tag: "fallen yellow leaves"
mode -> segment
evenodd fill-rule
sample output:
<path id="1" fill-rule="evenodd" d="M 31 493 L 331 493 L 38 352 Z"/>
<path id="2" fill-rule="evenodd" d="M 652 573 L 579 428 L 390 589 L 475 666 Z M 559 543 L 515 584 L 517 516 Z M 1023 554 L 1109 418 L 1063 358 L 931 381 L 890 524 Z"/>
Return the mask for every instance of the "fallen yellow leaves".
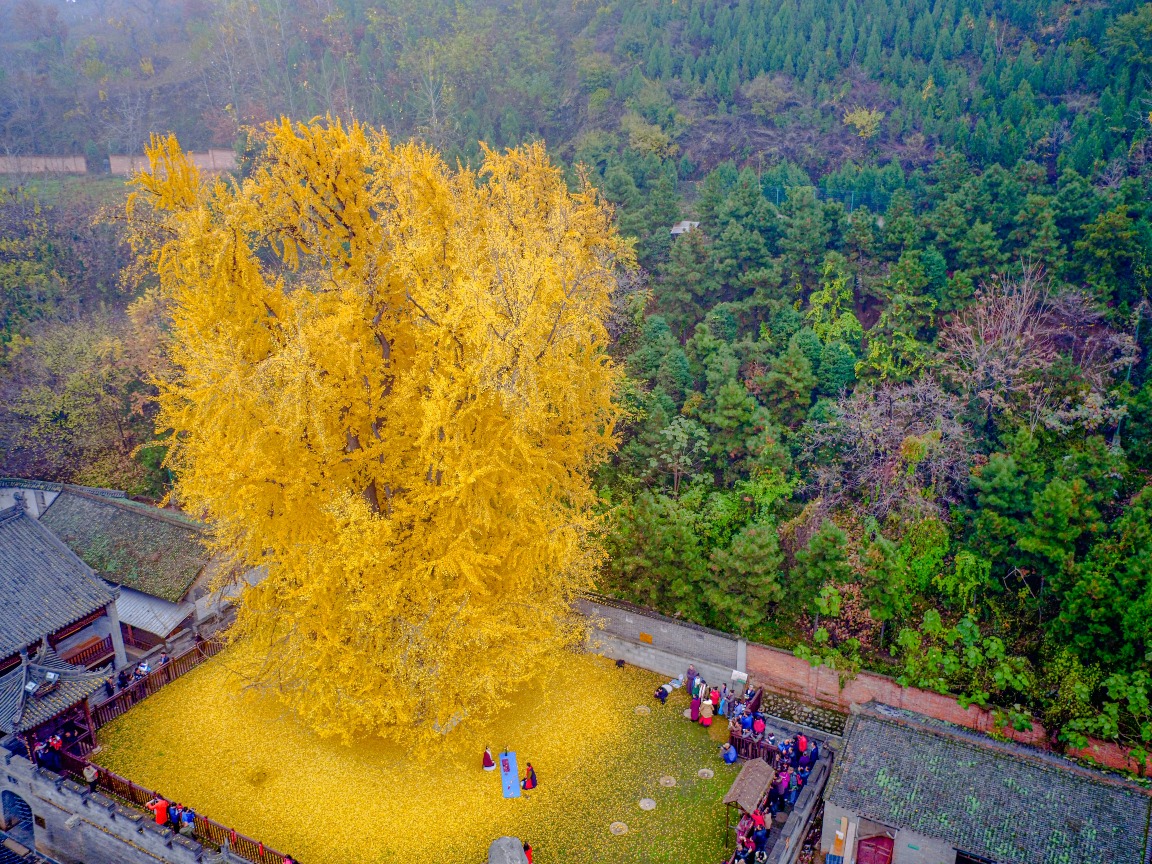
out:
<path id="1" fill-rule="evenodd" d="M 683 693 L 677 690 L 666 707 L 653 703 L 649 715 L 637 714 L 661 679 L 631 667 L 620 670 L 597 656 L 568 654 L 557 673 L 539 686 L 525 688 L 511 696 L 511 705 L 484 728 L 460 728 L 446 739 L 441 753 L 422 762 L 395 744 L 373 739 L 349 746 L 318 738 L 271 697 L 246 694 L 230 666 L 230 650 L 149 698 L 102 731 L 98 763 L 311 864 L 366 864 L 417 860 L 481 862 L 492 839 L 505 833 L 531 841 L 537 862 L 716 862 L 723 854 L 723 795 L 737 771 L 721 762 L 711 732 L 681 719 Z M 522 768 L 529 760 L 537 770 L 540 786 L 517 801 L 502 799 L 498 775 L 480 769 L 483 746 L 516 750 Z M 626 834 L 614 835 L 608 827 L 627 819 Z M 656 800 L 655 810 L 639 810 L 638 799 Z M 702 767 L 715 771 L 716 779 L 699 779 Z M 680 778 L 672 788 L 660 785 L 663 777 Z"/>

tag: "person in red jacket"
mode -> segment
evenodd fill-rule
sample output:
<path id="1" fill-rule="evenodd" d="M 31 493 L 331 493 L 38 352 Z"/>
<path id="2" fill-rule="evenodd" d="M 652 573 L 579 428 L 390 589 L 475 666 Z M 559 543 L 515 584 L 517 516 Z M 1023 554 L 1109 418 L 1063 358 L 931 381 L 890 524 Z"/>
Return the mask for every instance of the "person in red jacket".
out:
<path id="1" fill-rule="evenodd" d="M 156 824 L 162 826 L 167 823 L 169 816 L 169 802 L 162 798 L 157 798 L 150 801 L 146 804 L 146 808 L 154 814 Z"/>
<path id="2" fill-rule="evenodd" d="M 482 761 L 483 770 L 487 771 L 491 771 L 495 769 L 495 764 L 489 747 L 486 746 L 484 750 Z"/>
<path id="3" fill-rule="evenodd" d="M 526 840 L 523 844 L 523 848 L 524 854 L 527 860 L 528 864 L 533 864 L 533 852 L 532 848 Z"/>
<path id="4" fill-rule="evenodd" d="M 535 771 L 530 762 L 527 765 L 525 777 L 521 782 L 522 789 L 529 790 L 536 788 L 537 784 L 537 779 Z"/>

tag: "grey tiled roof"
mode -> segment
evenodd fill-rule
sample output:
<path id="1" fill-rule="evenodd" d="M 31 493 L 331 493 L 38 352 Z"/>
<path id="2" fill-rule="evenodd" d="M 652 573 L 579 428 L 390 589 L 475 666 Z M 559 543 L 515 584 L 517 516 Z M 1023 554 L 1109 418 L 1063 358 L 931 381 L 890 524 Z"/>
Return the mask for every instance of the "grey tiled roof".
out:
<path id="1" fill-rule="evenodd" d="M 47 528 L 25 513 L 21 507 L 15 506 L 0 512 L 0 659 L 11 655 L 49 633 L 55 632 L 115 600 L 115 590 L 105 584 Z"/>
<path id="2" fill-rule="evenodd" d="M 846 743 L 836 762 L 826 796 L 833 804 L 877 822 L 914 831 L 946 842 L 957 849 L 1006 864 L 1144 864 L 1152 799 L 1141 787 L 1032 748 L 1000 742 L 960 727 L 872 702 L 852 715 L 845 733 Z"/>
<path id="3" fill-rule="evenodd" d="M 174 603 L 181 601 L 210 560 L 210 555 L 202 541 L 202 525 L 192 520 L 149 505 L 122 499 L 111 499 L 74 486 L 66 486 L 41 516 L 41 521 L 105 579 Z"/>
<path id="4" fill-rule="evenodd" d="M 34 658 L 22 656 L 20 664 L 0 678 L 0 732 L 10 733 L 30 730 L 85 699 L 103 685 L 109 671 L 90 672 L 62 661 L 50 647 L 44 645 Z M 24 686 L 30 681 L 43 686 L 48 672 L 55 672 L 59 677 L 55 686 L 40 695 L 29 695 Z"/>

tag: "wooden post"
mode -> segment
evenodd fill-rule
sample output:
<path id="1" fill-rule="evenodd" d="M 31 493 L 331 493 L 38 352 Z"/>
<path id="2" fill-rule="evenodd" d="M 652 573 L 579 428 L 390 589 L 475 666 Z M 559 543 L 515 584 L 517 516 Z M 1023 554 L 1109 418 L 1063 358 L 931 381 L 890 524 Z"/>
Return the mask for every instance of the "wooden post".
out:
<path id="1" fill-rule="evenodd" d="M 92 747 L 95 748 L 97 744 L 97 731 L 93 721 L 88 698 L 86 697 L 83 703 L 84 711 L 89 732 L 91 739 Z"/>

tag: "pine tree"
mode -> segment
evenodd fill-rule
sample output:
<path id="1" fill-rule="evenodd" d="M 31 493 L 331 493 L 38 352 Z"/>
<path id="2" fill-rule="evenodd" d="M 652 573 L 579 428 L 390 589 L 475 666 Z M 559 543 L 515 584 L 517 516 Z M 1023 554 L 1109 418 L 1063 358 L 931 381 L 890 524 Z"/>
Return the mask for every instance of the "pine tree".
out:
<path id="1" fill-rule="evenodd" d="M 694 230 L 678 237 L 671 247 L 668 260 L 660 269 L 660 277 L 655 290 L 661 309 L 665 310 L 676 333 L 680 337 L 692 330 L 703 316 L 703 310 L 718 299 L 721 287 L 711 261 L 711 247 L 703 230 Z"/>
<path id="2" fill-rule="evenodd" d="M 848 558 L 848 539 L 846 534 L 830 520 L 825 520 L 817 532 L 812 535 L 806 546 L 796 553 L 796 564 L 789 574 L 785 590 L 788 601 L 794 608 L 814 611 L 816 601 L 822 588 L 845 584 L 853 579 L 853 571 Z"/>
<path id="3" fill-rule="evenodd" d="M 783 555 L 779 547 L 775 526 L 766 520 L 745 525 L 735 536 L 727 547 L 714 550 L 711 554 L 704 586 L 705 599 L 711 608 L 716 623 L 743 635 L 747 635 L 767 618 L 769 607 L 783 599 L 782 573 Z"/>
<path id="4" fill-rule="evenodd" d="M 812 393 L 817 381 L 811 364 L 798 341 L 792 339 L 786 350 L 772 361 L 769 370 L 758 383 L 761 396 L 779 422 L 786 426 L 795 426 L 802 422 L 810 406 Z"/>

